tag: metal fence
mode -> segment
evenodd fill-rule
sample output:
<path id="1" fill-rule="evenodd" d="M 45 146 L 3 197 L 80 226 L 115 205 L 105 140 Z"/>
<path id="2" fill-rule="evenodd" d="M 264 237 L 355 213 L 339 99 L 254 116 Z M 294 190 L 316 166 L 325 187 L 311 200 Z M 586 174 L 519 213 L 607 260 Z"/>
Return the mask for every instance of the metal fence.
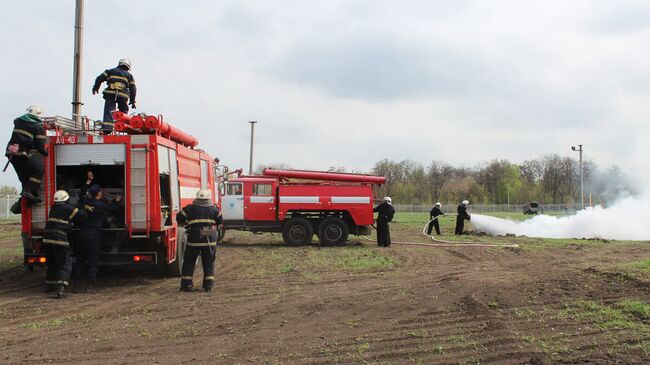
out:
<path id="1" fill-rule="evenodd" d="M 4 195 L 0 197 L 0 219 L 12 219 L 19 220 L 21 216 L 11 213 L 9 209 L 10 209 L 11 205 L 19 199 L 19 195 Z"/>
<path id="2" fill-rule="evenodd" d="M 522 213 L 523 211 L 524 204 L 471 204 L 467 207 L 469 211 L 477 214 L 494 213 Z M 539 210 L 540 213 L 559 214 L 575 214 L 576 211 L 579 210 L 579 206 L 572 204 L 555 204 L 541 205 L 540 203 Z M 410 212 L 427 213 L 432 209 L 433 205 L 408 205 L 394 204 L 393 206 L 397 212 Z M 441 210 L 446 213 L 456 213 L 458 205 L 447 204 L 443 204 Z"/>

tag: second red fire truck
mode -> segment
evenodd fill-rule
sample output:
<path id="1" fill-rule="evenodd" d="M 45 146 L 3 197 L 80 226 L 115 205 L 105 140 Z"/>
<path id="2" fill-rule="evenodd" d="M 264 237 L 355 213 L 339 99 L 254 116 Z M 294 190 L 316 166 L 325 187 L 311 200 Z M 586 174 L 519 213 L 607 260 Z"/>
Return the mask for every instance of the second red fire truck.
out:
<path id="1" fill-rule="evenodd" d="M 285 242 L 289 244 L 309 244 L 315 234 L 322 245 L 336 245 L 345 242 L 350 234 L 357 235 L 369 235 L 374 222 L 373 207 L 373 188 L 384 183 L 386 178 L 378 176 L 343 173 L 291 170 L 265 169 L 260 176 L 239 176 L 225 181 L 220 190 L 222 209 L 225 229 L 237 229 L 255 232 L 281 232 Z"/>

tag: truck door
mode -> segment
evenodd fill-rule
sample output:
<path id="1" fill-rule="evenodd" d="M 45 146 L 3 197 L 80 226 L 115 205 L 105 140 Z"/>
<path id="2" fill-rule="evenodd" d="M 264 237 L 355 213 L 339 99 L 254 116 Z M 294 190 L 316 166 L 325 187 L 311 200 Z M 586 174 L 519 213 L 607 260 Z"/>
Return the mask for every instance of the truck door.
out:
<path id="1" fill-rule="evenodd" d="M 246 221 L 276 221 L 274 194 L 274 183 L 270 182 L 254 182 L 245 186 L 245 203 L 246 201 L 245 217 Z"/>
<path id="2" fill-rule="evenodd" d="M 244 220 L 244 197 L 243 184 L 240 182 L 225 182 L 225 194 L 222 198 L 222 212 L 224 220 Z"/>

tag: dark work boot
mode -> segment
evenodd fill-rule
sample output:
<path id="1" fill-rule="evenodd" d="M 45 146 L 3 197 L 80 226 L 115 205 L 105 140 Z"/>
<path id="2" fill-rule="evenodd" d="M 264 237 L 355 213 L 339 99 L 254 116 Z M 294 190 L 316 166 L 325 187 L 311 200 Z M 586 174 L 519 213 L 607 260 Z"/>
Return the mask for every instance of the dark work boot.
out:
<path id="1" fill-rule="evenodd" d="M 93 282 L 89 282 L 86 288 L 85 292 L 88 293 L 95 293 L 96 291 L 95 283 Z"/>
<path id="2" fill-rule="evenodd" d="M 204 290 L 205 293 L 210 294 L 212 293 L 212 287 L 205 287 Z"/>
<path id="3" fill-rule="evenodd" d="M 180 291 L 183 292 L 194 292 L 194 288 L 192 287 L 180 287 Z"/>
<path id="4" fill-rule="evenodd" d="M 66 297 L 65 289 L 65 285 L 59 283 L 58 288 L 56 295 L 56 299 L 62 299 Z"/>

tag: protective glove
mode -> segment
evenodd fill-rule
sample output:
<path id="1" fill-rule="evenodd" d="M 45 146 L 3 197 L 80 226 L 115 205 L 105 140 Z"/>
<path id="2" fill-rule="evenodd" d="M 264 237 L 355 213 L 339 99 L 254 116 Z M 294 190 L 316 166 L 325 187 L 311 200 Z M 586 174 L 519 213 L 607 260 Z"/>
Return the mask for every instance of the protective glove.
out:
<path id="1" fill-rule="evenodd" d="M 130 105 L 132 109 L 136 109 L 136 105 L 135 101 L 131 101 L 130 104 Z"/>
<path id="2" fill-rule="evenodd" d="M 93 95 L 97 94 L 99 90 L 99 87 L 93 87 L 92 92 Z"/>

